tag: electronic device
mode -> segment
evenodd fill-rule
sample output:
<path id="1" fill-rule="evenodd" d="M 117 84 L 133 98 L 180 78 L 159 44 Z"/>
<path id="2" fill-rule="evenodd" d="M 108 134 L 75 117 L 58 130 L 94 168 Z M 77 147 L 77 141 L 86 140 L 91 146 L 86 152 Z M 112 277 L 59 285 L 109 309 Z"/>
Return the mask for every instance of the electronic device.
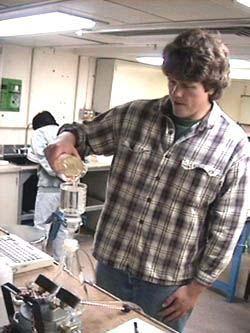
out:
<path id="1" fill-rule="evenodd" d="M 52 280 L 41 274 L 33 281 L 20 289 L 11 283 L 7 282 L 1 286 L 5 306 L 8 320 L 8 324 L 0 328 L 0 333 L 53 333 L 57 332 L 64 333 L 83 333 L 83 327 L 82 316 L 85 306 L 97 306 L 107 310 L 119 310 L 123 312 L 128 312 L 131 310 L 139 309 L 137 305 L 133 303 L 118 300 L 110 301 L 94 301 L 81 299 L 66 289 L 59 286 L 54 282 L 55 278 Z"/>
<path id="2" fill-rule="evenodd" d="M 13 234 L 9 234 L 5 235 L 0 235 L 0 256 L 5 258 L 7 263 L 12 269 L 14 274 L 29 271 L 31 270 L 48 266 L 52 264 L 54 260 L 51 256 L 32 245 L 28 242 Z"/>
<path id="3" fill-rule="evenodd" d="M 51 333 L 55 332 L 68 333 L 82 333 L 82 322 L 81 317 L 82 313 L 79 298 L 70 292 L 63 288 L 58 287 L 55 283 L 43 275 L 39 275 L 32 287 L 21 290 L 10 283 L 6 283 L 1 287 L 4 299 L 5 305 L 9 320 L 9 325 L 3 327 L 1 332 L 22 333 Z"/>

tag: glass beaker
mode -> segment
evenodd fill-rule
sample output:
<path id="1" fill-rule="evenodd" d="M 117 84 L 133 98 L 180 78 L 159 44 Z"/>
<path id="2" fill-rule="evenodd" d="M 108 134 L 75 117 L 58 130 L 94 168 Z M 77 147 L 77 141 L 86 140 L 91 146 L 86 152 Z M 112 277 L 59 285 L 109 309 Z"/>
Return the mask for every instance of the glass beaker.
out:
<path id="1" fill-rule="evenodd" d="M 60 185 L 61 194 L 60 203 L 60 209 L 64 214 L 67 218 L 67 216 L 71 217 L 75 217 L 79 216 L 85 212 L 86 206 L 87 185 L 82 183 L 78 183 L 66 182 Z"/>

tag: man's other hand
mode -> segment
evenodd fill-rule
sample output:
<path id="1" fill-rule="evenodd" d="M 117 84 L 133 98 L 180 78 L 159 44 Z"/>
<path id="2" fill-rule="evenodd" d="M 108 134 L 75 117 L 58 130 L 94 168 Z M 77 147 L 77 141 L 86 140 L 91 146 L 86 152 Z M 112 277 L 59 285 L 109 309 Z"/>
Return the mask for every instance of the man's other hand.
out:
<path id="1" fill-rule="evenodd" d="M 169 322 L 175 320 L 177 320 L 192 310 L 196 304 L 198 300 L 198 298 L 201 293 L 206 287 L 202 285 L 195 281 L 192 281 L 190 284 L 182 286 L 167 299 L 162 305 L 162 309 L 159 313 L 162 321 L 165 322 Z"/>

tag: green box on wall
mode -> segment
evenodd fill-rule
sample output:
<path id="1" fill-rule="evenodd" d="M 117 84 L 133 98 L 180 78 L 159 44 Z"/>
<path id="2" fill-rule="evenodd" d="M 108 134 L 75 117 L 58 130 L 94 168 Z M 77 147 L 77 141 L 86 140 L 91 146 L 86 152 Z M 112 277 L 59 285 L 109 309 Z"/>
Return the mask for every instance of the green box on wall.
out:
<path id="1" fill-rule="evenodd" d="M 22 89 L 22 81 L 20 80 L 14 79 L 2 78 L 1 90 L 0 99 L 0 110 L 2 111 L 6 111 L 19 112 L 20 110 L 21 91 Z"/>

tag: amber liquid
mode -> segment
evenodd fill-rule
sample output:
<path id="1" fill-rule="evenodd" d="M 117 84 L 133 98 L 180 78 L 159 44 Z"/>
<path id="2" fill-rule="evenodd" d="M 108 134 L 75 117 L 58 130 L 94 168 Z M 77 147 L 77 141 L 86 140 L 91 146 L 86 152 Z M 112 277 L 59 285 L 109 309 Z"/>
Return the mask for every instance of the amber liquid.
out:
<path id="1" fill-rule="evenodd" d="M 70 216 L 74 215 L 76 216 L 83 213 L 85 211 L 86 201 L 86 189 L 80 182 L 80 177 L 86 173 L 87 169 L 84 163 L 78 158 L 74 156 L 66 154 L 64 158 L 63 155 L 59 162 L 60 164 L 59 166 L 63 175 L 66 179 L 68 183 L 61 184 L 61 203 L 60 208 L 65 214 Z"/>
<path id="2" fill-rule="evenodd" d="M 70 155 L 66 155 L 66 157 L 63 157 L 60 161 L 60 165 L 61 173 L 69 180 L 73 182 L 76 182 L 80 177 L 86 173 L 87 169 L 84 163 L 78 158 L 74 156 Z"/>

